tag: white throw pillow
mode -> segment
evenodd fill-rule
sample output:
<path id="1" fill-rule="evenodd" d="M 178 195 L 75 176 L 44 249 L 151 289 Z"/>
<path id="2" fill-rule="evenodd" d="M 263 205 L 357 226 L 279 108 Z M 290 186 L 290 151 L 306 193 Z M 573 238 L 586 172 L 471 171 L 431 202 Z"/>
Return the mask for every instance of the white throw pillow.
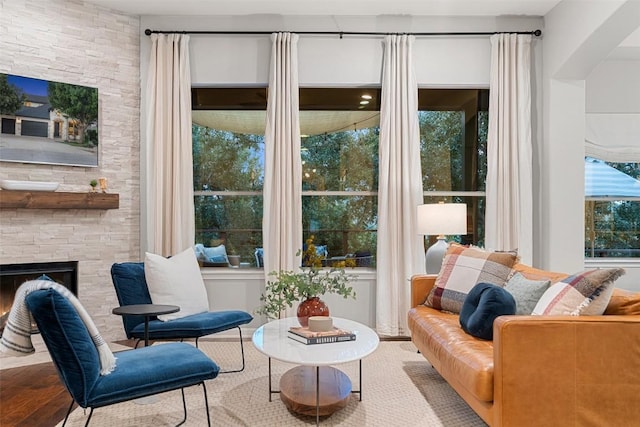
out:
<path id="1" fill-rule="evenodd" d="M 209 311 L 208 300 L 205 286 L 193 248 L 188 249 L 169 258 L 147 252 L 145 256 L 144 267 L 146 279 L 151 299 L 154 304 L 163 304 L 176 305 L 180 307 L 180 311 L 170 314 L 158 316 L 159 320 L 166 321 L 180 318 L 190 315 Z"/>

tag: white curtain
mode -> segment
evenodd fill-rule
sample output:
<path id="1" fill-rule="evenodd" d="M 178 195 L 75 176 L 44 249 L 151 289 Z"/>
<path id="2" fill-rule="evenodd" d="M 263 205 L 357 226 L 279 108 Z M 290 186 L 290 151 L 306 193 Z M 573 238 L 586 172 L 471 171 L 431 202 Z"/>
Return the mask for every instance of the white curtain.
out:
<path id="1" fill-rule="evenodd" d="M 413 36 L 401 35 L 391 35 L 385 37 L 385 45 L 382 84 L 379 149 L 379 163 L 377 262 L 376 329 L 379 334 L 390 336 L 408 335 L 406 318 L 410 303 L 410 277 L 414 274 L 425 272 L 423 237 L 416 232 L 416 206 L 423 203 L 423 191 L 421 175 L 417 95 L 418 89 L 413 68 L 412 54 Z"/>
<path id="2" fill-rule="evenodd" d="M 147 202 L 147 251 L 167 256 L 177 253 L 194 244 L 195 224 L 194 213 L 191 114 L 191 86 L 189 56 L 189 36 L 174 34 L 151 34 L 152 43 L 147 90 L 147 186 L 146 190 Z"/>
<path id="3" fill-rule="evenodd" d="M 263 194 L 264 198 L 263 231 L 264 257 L 264 270 L 267 280 L 270 272 L 281 270 L 296 270 L 300 265 L 300 257 L 295 255 L 302 246 L 302 169 L 300 151 L 297 45 L 298 36 L 290 33 L 273 33 L 272 38 L 272 48 L 265 137 L 265 173 Z"/>
<path id="4" fill-rule="evenodd" d="M 496 250 L 517 250 L 522 262 L 531 264 L 533 232 L 532 221 L 532 154 L 531 131 L 531 83 L 530 79 L 531 57 L 530 48 L 532 35 L 498 34 L 491 37 L 491 71 L 486 186 L 485 247 Z"/>

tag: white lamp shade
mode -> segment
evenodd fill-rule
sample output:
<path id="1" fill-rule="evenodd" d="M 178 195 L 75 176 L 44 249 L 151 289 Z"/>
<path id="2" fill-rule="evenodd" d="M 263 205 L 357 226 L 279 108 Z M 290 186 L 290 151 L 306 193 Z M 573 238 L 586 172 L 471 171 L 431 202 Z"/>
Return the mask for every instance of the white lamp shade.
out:
<path id="1" fill-rule="evenodd" d="M 418 234 L 429 235 L 463 235 L 467 234 L 467 220 L 466 222 L 467 213 L 466 204 L 462 203 L 438 203 L 436 204 L 426 204 L 417 206 L 417 228 Z"/>

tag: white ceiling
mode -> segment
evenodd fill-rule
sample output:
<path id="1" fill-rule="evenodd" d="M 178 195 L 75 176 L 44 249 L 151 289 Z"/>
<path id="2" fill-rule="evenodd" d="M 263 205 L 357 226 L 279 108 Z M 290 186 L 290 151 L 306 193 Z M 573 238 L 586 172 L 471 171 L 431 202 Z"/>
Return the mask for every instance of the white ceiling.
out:
<path id="1" fill-rule="evenodd" d="M 88 3 L 92 3 L 133 15 L 245 15 L 266 14 L 289 15 L 350 15 L 363 16 L 392 15 L 457 16 L 490 16 L 513 15 L 543 16 L 562 0 L 179 0 L 84 0 Z"/>

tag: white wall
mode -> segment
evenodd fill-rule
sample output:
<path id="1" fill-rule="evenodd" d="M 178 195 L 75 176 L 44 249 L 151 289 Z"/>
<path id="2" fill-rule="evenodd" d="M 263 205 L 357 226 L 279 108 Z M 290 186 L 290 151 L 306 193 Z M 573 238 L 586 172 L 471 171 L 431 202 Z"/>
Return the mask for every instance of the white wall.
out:
<path id="1" fill-rule="evenodd" d="M 261 306 L 260 296 L 264 293 L 264 271 L 256 269 L 204 268 L 203 276 L 207 290 L 210 308 L 216 310 L 229 310 L 244 309 L 254 315 L 254 320 L 246 327 L 251 330 L 265 323 L 266 317 L 253 314 L 254 310 Z M 353 277 L 350 284 L 354 289 L 356 296 L 355 300 L 350 298 L 346 299 L 338 295 L 326 295 L 321 298 L 329 308 L 331 316 L 347 318 L 375 328 L 375 269 L 359 269 L 347 272 Z M 227 335 L 234 335 L 234 331 Z M 293 305 L 294 310 L 298 307 Z"/>
<path id="2" fill-rule="evenodd" d="M 540 173 L 539 188 L 536 192 L 540 223 L 534 243 L 535 257 L 540 267 L 557 271 L 574 272 L 585 267 L 583 250 L 584 242 L 584 164 L 585 114 L 588 108 L 601 108 L 596 104 L 616 108 L 626 104 L 622 81 L 608 84 L 613 90 L 611 95 L 601 100 L 596 99 L 607 89 L 597 86 L 589 90 L 586 78 L 595 71 L 593 83 L 598 79 L 601 84 L 606 84 L 606 64 L 599 70 L 599 65 L 615 47 L 640 26 L 640 1 L 591 1 L 587 7 L 580 2 L 564 1 L 545 16 L 543 63 L 543 137 L 540 141 Z M 638 269 L 626 262 L 627 275 L 617 282 L 618 286 L 630 289 L 640 289 Z M 633 86 L 638 81 L 636 75 L 619 73 L 611 78 L 629 78 L 625 83 Z"/>
<path id="3" fill-rule="evenodd" d="M 112 315 L 110 310 L 118 305 L 110 274 L 111 263 L 139 259 L 139 19 L 75 1 L 59 0 L 21 0 L 0 2 L 0 72 L 47 80 L 97 87 L 99 95 L 99 167 L 92 168 L 0 162 L 0 179 L 53 181 L 61 183 L 59 191 L 88 192 L 90 180 L 107 176 L 110 192 L 119 193 L 120 207 L 116 210 L 49 209 L 0 209 L 0 264 L 63 261 L 79 261 L 78 288 L 79 297 L 107 341 L 125 338 L 120 317 Z"/>
<path id="4" fill-rule="evenodd" d="M 141 17 L 141 29 L 168 30 L 256 31 L 353 31 L 386 32 L 472 31 L 498 31 L 504 29 L 528 31 L 542 27 L 542 20 L 535 18 L 447 18 L 392 16 L 369 17 L 303 16 L 255 16 L 167 17 L 147 16 Z M 299 43 L 299 81 L 302 86 L 327 85 L 380 85 L 382 59 L 382 36 L 353 36 L 301 35 Z M 192 35 L 190 48 L 192 79 L 193 85 L 206 84 L 267 84 L 271 44 L 269 35 Z M 488 37 L 458 37 L 417 37 L 414 52 L 417 79 L 420 85 L 454 87 L 458 86 L 489 87 L 490 44 Z M 141 73 L 144 91 L 150 44 L 149 37 L 141 34 Z"/>
<path id="5" fill-rule="evenodd" d="M 610 113 L 615 114 L 640 113 L 640 60 L 613 60 L 605 59 L 588 74 L 586 81 L 586 113 Z"/>
<path id="6" fill-rule="evenodd" d="M 640 114 L 640 60 L 606 59 L 595 67 L 586 78 L 586 113 L 600 114 L 605 113 L 619 115 Z M 624 267 L 627 273 L 615 282 L 618 287 L 629 290 L 640 291 L 640 261 L 596 260 L 586 260 L 585 265 L 589 267 L 600 267 L 604 268 L 618 266 Z"/>

